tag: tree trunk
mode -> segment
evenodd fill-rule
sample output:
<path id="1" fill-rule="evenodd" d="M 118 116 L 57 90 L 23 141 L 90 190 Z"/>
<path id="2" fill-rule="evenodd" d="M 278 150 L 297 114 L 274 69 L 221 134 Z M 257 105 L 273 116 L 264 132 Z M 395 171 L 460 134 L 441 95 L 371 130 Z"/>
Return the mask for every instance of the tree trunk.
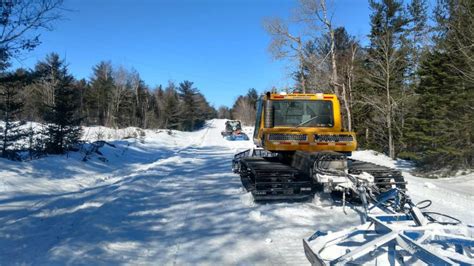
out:
<path id="1" fill-rule="evenodd" d="M 335 39 L 331 24 L 327 24 L 328 30 L 330 34 L 331 42 L 331 57 L 332 73 L 332 77 L 331 77 L 334 88 L 334 92 L 339 99 L 341 95 L 339 88 L 338 78 L 337 67 L 335 49 Z"/>
<path id="2" fill-rule="evenodd" d="M 355 45 L 351 45 L 351 58 L 347 81 L 348 86 L 347 91 L 344 87 L 344 94 L 346 94 L 347 95 L 345 101 L 347 101 L 346 105 L 348 124 L 348 130 L 352 132 L 352 112 L 351 114 L 352 106 L 352 84 L 354 73 L 354 64 L 357 48 Z"/>
<path id="3" fill-rule="evenodd" d="M 349 107 L 349 101 L 347 96 L 345 84 L 342 84 L 342 94 L 344 102 L 344 106 L 346 111 L 347 119 L 347 127 L 348 131 L 352 131 L 351 116 L 351 111 Z"/>
<path id="4" fill-rule="evenodd" d="M 9 88 L 5 88 L 5 104 L 4 119 L 5 125 L 3 134 L 2 153 L 2 157 L 6 157 L 7 139 L 8 132 L 9 128 L 10 119 L 9 118 L 10 112 L 9 114 L 10 102 L 10 93 Z"/>
<path id="5" fill-rule="evenodd" d="M 368 145 L 369 141 L 369 128 L 367 127 L 365 131 L 365 137 L 366 145 Z"/>
<path id="6" fill-rule="evenodd" d="M 2 157 L 6 157 L 6 150 L 7 142 L 8 126 L 9 122 L 7 116 L 6 117 L 5 126 L 3 134 L 2 152 Z M 5 112 L 5 115 L 7 115 L 7 112 Z"/>
<path id="7" fill-rule="evenodd" d="M 324 23 L 326 27 L 330 37 L 330 45 L 331 63 L 332 71 L 331 78 L 332 84 L 334 88 L 334 92 L 339 99 L 341 97 L 341 93 L 339 88 L 340 84 L 338 82 L 337 64 L 336 62 L 335 41 L 334 31 L 333 30 L 331 21 L 328 19 L 327 12 L 326 0 L 320 0 L 320 4 L 323 17 L 319 19 Z"/>
<path id="8" fill-rule="evenodd" d="M 392 105 L 390 93 L 390 69 L 389 60 L 390 59 L 386 58 L 386 65 L 387 69 L 386 80 L 385 80 L 387 103 L 387 111 L 386 120 L 388 131 L 388 142 L 389 154 L 390 158 L 395 159 L 395 149 L 393 140 L 392 119 Z"/>
<path id="9" fill-rule="evenodd" d="M 302 50 L 302 43 L 300 38 L 298 38 L 298 51 L 300 70 L 301 82 L 302 90 L 305 95 L 306 92 L 306 80 L 304 72 L 304 56 Z"/>

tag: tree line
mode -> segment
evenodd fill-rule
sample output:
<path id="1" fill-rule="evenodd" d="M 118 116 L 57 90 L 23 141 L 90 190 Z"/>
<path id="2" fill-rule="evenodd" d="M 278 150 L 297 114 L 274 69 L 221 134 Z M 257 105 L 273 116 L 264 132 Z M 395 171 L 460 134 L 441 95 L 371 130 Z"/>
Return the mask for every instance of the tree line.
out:
<path id="1" fill-rule="evenodd" d="M 190 80 L 178 83 L 170 82 L 165 86 L 149 87 L 141 78 L 136 70 L 130 70 L 120 66 L 114 66 L 108 61 L 99 62 L 92 70 L 91 78 L 78 80 L 69 72 L 66 62 L 55 53 L 48 54 L 45 59 L 38 62 L 32 70 L 20 69 L 9 71 L 12 60 L 21 60 L 21 55 L 36 48 L 40 43 L 40 30 L 52 30 L 54 22 L 63 17 L 62 0 L 0 0 L 0 156 L 18 160 L 18 151 L 28 150 L 30 156 L 47 153 L 63 153 L 77 147 L 81 133 L 81 126 L 100 125 L 114 128 L 133 126 L 144 128 L 159 128 L 191 131 L 203 126 L 205 120 L 216 117 L 217 112 Z M 39 130 L 27 125 L 25 121 L 39 122 L 44 126 Z"/>
<path id="2" fill-rule="evenodd" d="M 343 26 L 335 26 L 331 19 L 332 14 L 336 16 L 325 0 L 299 0 L 297 8 L 290 19 L 272 18 L 266 20 L 264 26 L 272 38 L 269 50 L 274 58 L 291 60 L 297 67 L 293 74 L 297 86 L 306 92 L 318 92 L 335 93 L 340 100 L 346 129 L 357 132 L 359 146 L 384 152 L 393 158 L 400 157 L 415 161 L 422 170 L 473 168 L 474 163 L 473 120 L 474 82 L 474 2 L 467 0 L 439 0 L 431 12 L 427 0 L 369 0 L 371 30 L 368 36 L 368 43 L 364 44 L 355 36 L 350 35 Z"/>
<path id="3" fill-rule="evenodd" d="M 4 72 L 0 77 L 0 120 L 4 121 L 0 128 L 0 142 L 3 157 L 13 158 L 15 154 L 14 144 L 18 149 L 28 149 L 36 152 L 63 153 L 74 148 L 80 138 L 81 126 L 98 125 L 117 128 L 132 126 L 144 128 L 158 128 L 190 131 L 202 127 L 205 120 L 216 117 L 217 113 L 191 81 L 184 81 L 177 84 L 171 82 L 165 87 L 161 86 L 151 89 L 140 77 L 139 72 L 121 67 L 115 67 L 109 62 L 103 61 L 93 67 L 90 80 L 77 80 L 70 74 L 66 62 L 53 52 L 37 63 L 33 70 L 18 69 L 12 72 Z M 45 124 L 44 129 L 39 132 L 30 132 L 23 121 L 33 121 Z M 27 138 L 33 138 L 30 144 Z"/>
<path id="4" fill-rule="evenodd" d="M 255 121 L 256 115 L 256 103 L 259 96 L 257 90 L 254 88 L 250 88 L 246 94 L 238 96 L 231 107 L 224 106 L 220 106 L 217 111 L 217 117 L 223 119 L 234 119 L 239 120 L 245 125 L 249 126 L 253 126 Z"/>
<path id="5" fill-rule="evenodd" d="M 345 128 L 357 132 L 359 146 L 384 152 L 393 158 L 400 157 L 415 161 L 422 170 L 473 168 L 474 159 L 473 129 L 474 97 L 474 2 L 467 0 L 439 0 L 431 11 L 426 0 L 369 0 L 371 29 L 366 43 L 348 33 L 344 27 L 333 24 L 332 17 L 338 15 L 325 0 L 299 0 L 297 8 L 290 19 L 272 18 L 266 20 L 264 26 L 272 39 L 269 49 L 274 58 L 290 60 L 296 68 L 292 75 L 297 85 L 305 92 L 320 92 L 335 93 L 341 102 Z M 104 61 L 94 66 L 90 80 L 77 80 L 70 74 L 64 61 L 53 53 L 37 64 L 33 70 L 6 71 L 15 57 L 40 45 L 38 29 L 52 29 L 52 23 L 61 17 L 61 0 L 17 0 L 0 2 L 0 119 L 4 121 L 0 130 L 0 143 L 3 156 L 7 156 L 9 148 L 15 143 L 40 143 L 33 149 L 59 153 L 72 148 L 82 125 L 101 125 L 113 127 L 132 126 L 192 130 L 202 125 L 204 120 L 215 116 L 240 119 L 246 124 L 252 124 L 255 116 L 256 89 L 250 89 L 246 95 L 239 96 L 231 108 L 221 107 L 216 111 L 190 81 L 151 88 L 144 83 L 137 72 Z M 24 120 L 43 122 L 48 129 L 36 134 L 24 133 Z"/>

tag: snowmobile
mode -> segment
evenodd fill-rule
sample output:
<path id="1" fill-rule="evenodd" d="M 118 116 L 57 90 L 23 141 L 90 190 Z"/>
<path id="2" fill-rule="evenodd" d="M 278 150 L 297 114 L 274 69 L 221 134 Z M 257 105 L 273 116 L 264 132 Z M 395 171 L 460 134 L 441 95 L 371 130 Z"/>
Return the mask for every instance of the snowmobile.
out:
<path id="1" fill-rule="evenodd" d="M 230 141 L 236 141 L 249 140 L 248 136 L 244 133 L 242 131 L 241 122 L 237 120 L 227 120 L 225 126 L 225 131 L 222 131 L 221 134 L 224 138 Z"/>
<path id="2" fill-rule="evenodd" d="M 257 148 L 244 151 L 235 155 L 233 162 L 233 172 L 240 174 L 243 186 L 251 193 L 256 201 L 279 200 L 304 200 L 312 198 L 317 188 L 322 187 L 325 192 L 341 191 L 345 194 L 358 196 L 360 183 L 375 191 L 384 191 L 396 185 L 404 190 L 406 182 L 399 171 L 370 163 L 354 160 L 348 158 L 357 147 L 356 134 L 343 130 L 339 102 L 336 95 L 319 93 L 313 94 L 302 94 L 298 93 L 286 94 L 272 93 L 268 92 L 260 97 L 257 102 L 257 111 L 255 128 L 253 138 Z"/>

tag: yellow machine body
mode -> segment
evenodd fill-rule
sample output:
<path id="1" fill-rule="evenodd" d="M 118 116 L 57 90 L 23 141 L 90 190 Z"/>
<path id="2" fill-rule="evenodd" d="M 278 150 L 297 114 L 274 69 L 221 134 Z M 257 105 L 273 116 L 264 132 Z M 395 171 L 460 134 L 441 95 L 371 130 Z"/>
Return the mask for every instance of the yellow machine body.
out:
<path id="1" fill-rule="evenodd" d="M 257 116 L 254 135 L 253 138 L 256 145 L 272 152 L 282 152 L 305 151 L 313 152 L 322 151 L 331 151 L 345 153 L 350 153 L 356 149 L 357 145 L 355 133 L 344 131 L 342 125 L 340 107 L 339 101 L 335 94 L 285 94 L 267 93 L 261 97 L 257 103 Z"/>

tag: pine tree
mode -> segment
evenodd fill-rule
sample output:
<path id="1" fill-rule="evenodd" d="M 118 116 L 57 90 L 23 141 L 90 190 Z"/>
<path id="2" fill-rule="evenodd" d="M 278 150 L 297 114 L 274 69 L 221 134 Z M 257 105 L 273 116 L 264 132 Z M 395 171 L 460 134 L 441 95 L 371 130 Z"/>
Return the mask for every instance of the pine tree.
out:
<path id="1" fill-rule="evenodd" d="M 206 120 L 211 119 L 217 117 L 217 111 L 208 103 L 206 99 L 202 93 L 197 93 L 195 96 L 195 100 L 197 107 L 196 112 L 197 114 L 195 120 L 195 127 L 194 129 L 200 128 L 204 125 Z"/>
<path id="2" fill-rule="evenodd" d="M 179 98 L 182 103 L 182 111 L 180 119 L 181 129 L 185 131 L 193 131 L 196 127 L 197 113 L 197 109 L 196 96 L 198 92 L 196 88 L 193 87 L 193 82 L 188 81 L 184 81 L 179 84 L 178 91 Z"/>
<path id="3" fill-rule="evenodd" d="M 46 127 L 47 140 L 46 145 L 46 150 L 48 153 L 61 154 L 72 149 L 79 141 L 81 134 L 81 129 L 80 125 L 81 119 L 78 115 L 78 108 L 79 106 L 76 100 L 78 95 L 77 91 L 73 90 L 68 84 L 61 84 L 59 88 L 56 91 L 56 101 L 54 106 L 50 107 L 48 111 L 45 114 L 45 120 L 48 124 Z"/>
<path id="4" fill-rule="evenodd" d="M 41 115 L 45 113 L 48 106 L 53 106 L 55 102 L 55 90 L 63 77 L 67 75 L 67 71 L 64 60 L 60 59 L 59 55 L 56 53 L 51 53 L 46 56 L 45 60 L 39 62 L 35 65 L 35 69 L 33 74 L 35 79 L 32 89 L 32 95 L 34 104 L 34 108 L 36 108 L 35 115 Z M 34 117 L 41 122 L 42 117 Z"/>
<path id="5" fill-rule="evenodd" d="M 247 98 L 248 98 L 251 105 L 252 107 L 253 105 L 255 110 L 256 108 L 256 103 L 258 99 L 258 94 L 255 88 L 250 88 L 247 93 Z"/>
<path id="6" fill-rule="evenodd" d="M 86 120 L 89 115 L 88 112 L 86 98 L 86 94 L 90 88 L 89 83 L 84 79 L 80 79 L 82 80 L 75 81 L 73 85 L 75 90 L 77 90 L 78 95 L 79 99 L 78 98 L 79 106 L 79 111 L 80 117 L 82 117 L 84 122 Z"/>
<path id="7" fill-rule="evenodd" d="M 164 91 L 161 85 L 159 85 L 153 92 L 151 96 L 150 105 L 150 114 L 152 117 L 150 120 L 149 126 L 152 128 L 163 128 L 163 105 Z"/>
<path id="8" fill-rule="evenodd" d="M 415 160 L 422 169 L 429 171 L 444 169 L 453 170 L 472 167 L 474 163 L 474 147 L 473 142 L 474 122 L 472 118 L 474 114 L 472 107 L 474 103 L 474 81 L 468 77 L 472 71 L 468 54 L 474 54 L 474 49 L 472 45 L 474 21 L 474 4 L 469 1 L 447 1 L 440 1 L 436 11 L 438 33 L 434 49 L 423 58 L 419 72 L 420 82 L 416 89 L 418 95 L 415 107 L 407 122 L 406 138 L 408 145 L 408 151 L 402 156 Z"/>
<path id="9" fill-rule="evenodd" d="M 71 149 L 79 140 L 81 132 L 80 122 L 82 120 L 79 113 L 80 101 L 80 91 L 74 88 L 74 78 L 69 74 L 65 63 L 56 56 L 48 56 L 46 62 L 52 67 L 46 72 L 40 74 L 48 76 L 55 76 L 55 81 L 52 88 L 53 94 L 53 103 L 45 106 L 44 119 L 46 123 L 44 135 L 46 135 L 45 146 L 46 152 L 54 154 L 62 154 Z"/>
<path id="10" fill-rule="evenodd" d="M 112 92 L 114 88 L 114 81 L 112 75 L 112 66 L 110 62 L 102 61 L 93 68 L 93 76 L 91 80 L 91 88 L 86 96 L 88 105 L 89 113 L 89 121 L 96 125 L 108 125 L 112 126 L 112 122 L 109 105 L 111 101 L 112 97 Z"/>
<path id="11" fill-rule="evenodd" d="M 408 73 L 411 79 L 410 82 L 416 85 L 418 76 L 416 73 L 423 50 L 426 50 L 428 41 L 427 38 L 430 32 L 430 28 L 428 25 L 428 5 L 427 0 L 412 0 L 408 6 L 409 18 L 408 31 L 407 38 L 409 42 L 410 49 L 409 53 L 410 61 Z"/>
<path id="12" fill-rule="evenodd" d="M 149 106 L 149 95 L 148 88 L 145 84 L 143 80 L 141 80 L 138 75 L 136 83 L 134 87 L 134 91 L 133 93 L 135 97 L 134 105 L 134 113 L 135 119 L 134 126 L 145 128 L 147 127 L 146 120 L 147 122 L 147 117 Z"/>
<path id="13" fill-rule="evenodd" d="M 407 134 L 407 138 L 410 140 L 409 149 L 413 153 L 403 153 L 405 157 L 409 156 L 413 159 L 420 161 L 422 165 L 431 162 L 436 165 L 452 156 L 449 146 L 446 146 L 443 140 L 443 136 L 449 135 L 449 132 L 456 126 L 446 118 L 450 111 L 448 107 L 452 99 L 455 95 L 452 88 L 456 86 L 456 80 L 447 70 L 446 65 L 448 58 L 444 55 L 438 52 L 434 52 L 429 54 L 421 66 L 420 72 L 421 80 L 419 85 L 416 91 L 419 95 L 414 113 L 417 115 L 409 118 L 410 131 Z"/>
<path id="14" fill-rule="evenodd" d="M 182 110 L 181 109 L 178 97 L 178 94 L 173 83 L 170 83 L 164 92 L 163 97 L 163 122 L 164 128 L 169 129 L 180 129 L 180 119 Z"/>
<path id="15" fill-rule="evenodd" d="M 25 123 L 22 121 L 18 121 L 19 115 L 24 105 L 19 96 L 20 89 L 25 86 L 29 79 L 28 75 L 25 71 L 20 69 L 13 73 L 7 74 L 0 78 L 0 119 L 3 120 L 4 124 L 0 129 L 1 156 L 5 158 L 15 159 L 15 152 L 9 149 L 13 145 L 18 141 L 25 137 L 26 133 L 22 127 Z"/>

